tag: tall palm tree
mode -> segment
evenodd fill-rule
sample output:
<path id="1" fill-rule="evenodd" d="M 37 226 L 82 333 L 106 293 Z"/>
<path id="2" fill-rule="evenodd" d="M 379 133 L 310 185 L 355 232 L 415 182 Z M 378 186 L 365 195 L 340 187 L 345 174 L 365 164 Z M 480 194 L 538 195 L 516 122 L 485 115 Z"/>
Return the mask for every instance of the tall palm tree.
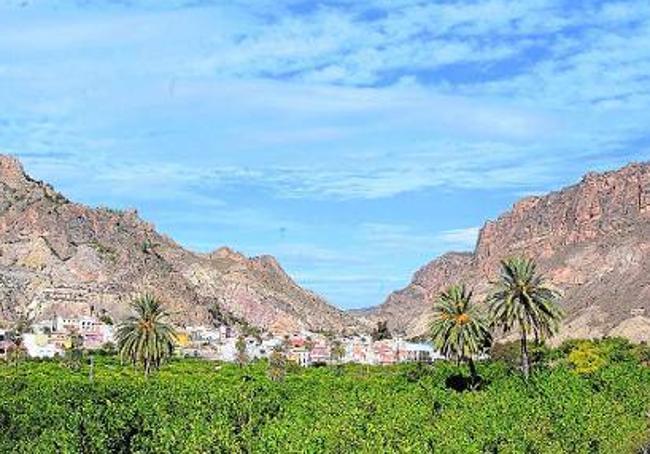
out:
<path id="1" fill-rule="evenodd" d="M 487 348 L 491 342 L 491 335 L 487 321 L 472 302 L 472 292 L 468 292 L 464 285 L 452 285 L 441 293 L 434 307 L 434 316 L 431 325 L 431 336 L 434 344 L 440 353 L 449 359 L 468 363 L 473 383 L 477 383 L 478 376 L 474 362 L 474 358 Z"/>
<path id="2" fill-rule="evenodd" d="M 145 294 L 136 298 L 131 304 L 135 314 L 127 319 L 118 326 L 117 335 L 118 348 L 122 360 L 126 359 L 135 365 L 139 363 L 143 366 L 146 377 L 154 370 L 159 368 L 163 361 L 173 353 L 175 334 L 173 328 L 167 322 L 168 313 L 163 308 L 159 300 L 150 294 Z"/>
<path id="3" fill-rule="evenodd" d="M 557 302 L 559 293 L 546 285 L 544 278 L 536 272 L 536 265 L 533 260 L 522 257 L 515 257 L 501 261 L 501 274 L 495 290 L 490 298 L 490 310 L 493 324 L 507 332 L 517 327 L 520 333 L 521 365 L 524 377 L 528 378 L 530 371 L 530 363 L 528 351 L 528 342 L 531 337 L 538 341 L 551 336 L 557 332 L 563 313 Z"/>

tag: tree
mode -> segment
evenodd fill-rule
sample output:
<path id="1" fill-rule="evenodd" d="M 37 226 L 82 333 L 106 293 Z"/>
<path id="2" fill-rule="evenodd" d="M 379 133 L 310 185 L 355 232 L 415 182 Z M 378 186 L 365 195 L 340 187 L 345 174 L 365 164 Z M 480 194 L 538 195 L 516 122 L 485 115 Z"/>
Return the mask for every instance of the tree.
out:
<path id="1" fill-rule="evenodd" d="M 388 328 L 387 321 L 378 321 L 375 329 L 372 334 L 373 340 L 378 341 L 387 339 L 391 339 L 391 334 Z"/>
<path id="2" fill-rule="evenodd" d="M 142 364 L 146 376 L 160 367 L 164 360 L 172 355 L 174 346 L 175 334 L 174 330 L 167 322 L 168 314 L 158 299 L 150 294 L 145 294 L 136 298 L 131 304 L 135 314 L 119 324 L 117 331 L 118 350 L 122 359 L 130 361 L 133 365 Z"/>
<path id="3" fill-rule="evenodd" d="M 434 313 L 433 320 L 431 324 L 431 336 L 433 343 L 440 353 L 449 359 L 468 363 L 473 383 L 477 383 L 478 376 L 474 362 L 474 358 L 486 349 L 491 344 L 491 335 L 487 321 L 472 303 L 472 292 L 468 292 L 464 285 L 452 285 L 441 293 L 433 309 Z"/>
<path id="4" fill-rule="evenodd" d="M 24 339 L 24 334 L 31 329 L 32 322 L 28 317 L 21 315 L 14 324 L 13 328 L 9 333 L 8 339 L 10 340 L 12 344 L 7 351 L 7 358 L 10 363 L 14 365 L 17 369 L 20 362 L 21 362 L 28 356 L 26 348 L 23 341 Z"/>
<path id="5" fill-rule="evenodd" d="M 305 349 L 311 354 L 315 346 L 315 344 L 313 340 L 310 336 L 307 336 L 304 345 Z"/>
<path id="6" fill-rule="evenodd" d="M 246 338 L 240 335 L 235 344 L 236 354 L 235 360 L 240 367 L 243 367 L 248 361 L 247 347 Z"/>
<path id="7" fill-rule="evenodd" d="M 17 369 L 19 365 L 27 356 L 27 351 L 24 345 L 23 346 L 22 336 L 17 336 L 12 339 L 12 343 L 7 350 L 7 361 L 11 364 Z"/>
<path id="8" fill-rule="evenodd" d="M 568 356 L 568 361 L 576 373 L 583 375 L 593 374 L 601 368 L 606 365 L 607 361 L 604 353 L 594 342 L 587 340 L 581 341 L 577 348 L 571 351 Z"/>
<path id="9" fill-rule="evenodd" d="M 340 362 L 344 356 L 346 351 L 344 346 L 340 340 L 335 340 L 332 345 L 331 352 L 331 356 L 332 360 L 336 363 Z"/>
<path id="10" fill-rule="evenodd" d="M 490 311 L 493 325 L 500 328 L 506 333 L 515 328 L 519 328 L 520 336 L 521 366 L 524 377 L 528 378 L 530 371 L 530 361 L 528 349 L 528 343 L 531 336 L 538 342 L 556 333 L 563 314 L 561 308 L 557 305 L 558 293 L 546 285 L 543 277 L 536 272 L 536 265 L 533 260 L 520 257 L 516 257 L 501 261 L 501 275 L 494 292 L 490 297 Z"/>
<path id="11" fill-rule="evenodd" d="M 272 352 L 269 357 L 269 365 L 268 372 L 269 378 L 273 381 L 283 381 L 286 374 L 286 370 L 287 362 L 285 352 L 281 344 L 274 347 Z"/>
<path id="12" fill-rule="evenodd" d="M 72 333 L 70 336 L 70 345 L 65 349 L 64 356 L 64 362 L 65 366 L 71 369 L 76 371 L 80 369 L 82 364 L 83 354 L 83 336 L 77 333 Z"/>

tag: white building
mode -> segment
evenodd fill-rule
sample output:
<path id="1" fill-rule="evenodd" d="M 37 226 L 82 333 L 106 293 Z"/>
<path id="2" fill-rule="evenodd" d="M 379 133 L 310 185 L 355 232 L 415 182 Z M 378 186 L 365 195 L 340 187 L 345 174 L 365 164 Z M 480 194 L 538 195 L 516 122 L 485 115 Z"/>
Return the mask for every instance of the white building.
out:
<path id="1" fill-rule="evenodd" d="M 41 358 L 52 358 L 63 353 L 63 351 L 55 345 L 49 342 L 48 336 L 44 334 L 35 334 L 27 333 L 23 335 L 23 345 L 30 357 Z"/>
<path id="2" fill-rule="evenodd" d="M 63 332 L 62 331 L 83 333 L 95 331 L 100 324 L 100 323 L 96 318 L 83 316 L 78 318 L 65 318 L 57 315 L 53 326 L 55 331 Z"/>
<path id="3" fill-rule="evenodd" d="M 432 345 L 425 343 L 417 343 L 401 340 L 397 340 L 395 346 L 398 358 L 398 362 L 425 362 L 427 363 L 444 358 L 436 352 Z"/>

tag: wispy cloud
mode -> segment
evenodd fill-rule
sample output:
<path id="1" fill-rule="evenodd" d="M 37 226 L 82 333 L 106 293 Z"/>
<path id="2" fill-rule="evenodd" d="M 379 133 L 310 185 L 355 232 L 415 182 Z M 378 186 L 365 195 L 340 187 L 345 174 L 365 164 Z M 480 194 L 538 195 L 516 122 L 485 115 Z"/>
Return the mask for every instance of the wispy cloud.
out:
<path id="1" fill-rule="evenodd" d="M 472 250 L 476 244 L 478 237 L 480 227 L 470 227 L 468 228 L 447 230 L 438 235 L 438 237 L 444 244 L 452 249 L 468 250 Z"/>
<path id="2" fill-rule="evenodd" d="M 481 219 L 471 213 L 494 216 L 520 194 L 541 192 L 572 182 L 587 170 L 612 168 L 631 160 L 650 160 L 650 48 L 650 5 L 646 0 L 577 2 L 566 0 L 424 2 L 413 0 L 298 2 L 293 0 L 219 1 L 153 0 L 87 1 L 59 0 L 8 0 L 0 3 L 0 150 L 21 155 L 32 173 L 54 183 L 72 197 L 93 204 L 133 205 L 186 244 L 203 249 L 229 242 L 249 253 L 272 252 L 282 257 L 292 271 L 337 300 L 365 306 L 380 299 L 387 286 L 404 281 L 423 261 L 449 248 L 471 249 Z M 442 222 L 436 200 L 445 200 L 451 206 Z M 357 276 L 358 286 L 345 284 Z"/>

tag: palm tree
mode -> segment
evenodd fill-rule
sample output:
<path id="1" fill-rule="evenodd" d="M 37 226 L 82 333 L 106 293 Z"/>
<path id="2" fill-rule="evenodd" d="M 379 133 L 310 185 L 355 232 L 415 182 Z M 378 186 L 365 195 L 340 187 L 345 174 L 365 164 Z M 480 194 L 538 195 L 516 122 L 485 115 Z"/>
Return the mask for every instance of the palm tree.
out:
<path id="1" fill-rule="evenodd" d="M 491 335 L 488 323 L 472 302 L 472 292 L 468 292 L 464 285 L 452 285 L 441 293 L 434 307 L 434 316 L 431 326 L 431 336 L 434 344 L 440 353 L 449 359 L 468 363 L 473 383 L 476 384 L 478 376 L 474 362 L 474 358 L 488 347 L 491 342 Z"/>
<path id="2" fill-rule="evenodd" d="M 490 309 L 493 325 L 502 329 L 505 333 L 516 327 L 520 330 L 521 365 L 524 377 L 528 378 L 530 371 L 530 362 L 528 352 L 528 342 L 531 336 L 537 341 L 551 336 L 557 332 L 563 313 L 557 302 L 560 294 L 546 285 L 543 277 L 536 272 L 536 265 L 534 260 L 520 257 L 506 259 L 501 262 L 501 275 L 494 292 L 490 298 Z"/>
<path id="3" fill-rule="evenodd" d="M 118 326 L 117 335 L 118 348 L 122 360 L 127 359 L 134 365 L 141 362 L 146 377 L 154 370 L 159 368 L 163 361 L 173 353 L 175 334 L 173 328 L 167 322 L 168 313 L 163 308 L 159 300 L 150 294 L 145 294 L 136 298 L 131 304 L 135 314 L 127 319 Z"/>

